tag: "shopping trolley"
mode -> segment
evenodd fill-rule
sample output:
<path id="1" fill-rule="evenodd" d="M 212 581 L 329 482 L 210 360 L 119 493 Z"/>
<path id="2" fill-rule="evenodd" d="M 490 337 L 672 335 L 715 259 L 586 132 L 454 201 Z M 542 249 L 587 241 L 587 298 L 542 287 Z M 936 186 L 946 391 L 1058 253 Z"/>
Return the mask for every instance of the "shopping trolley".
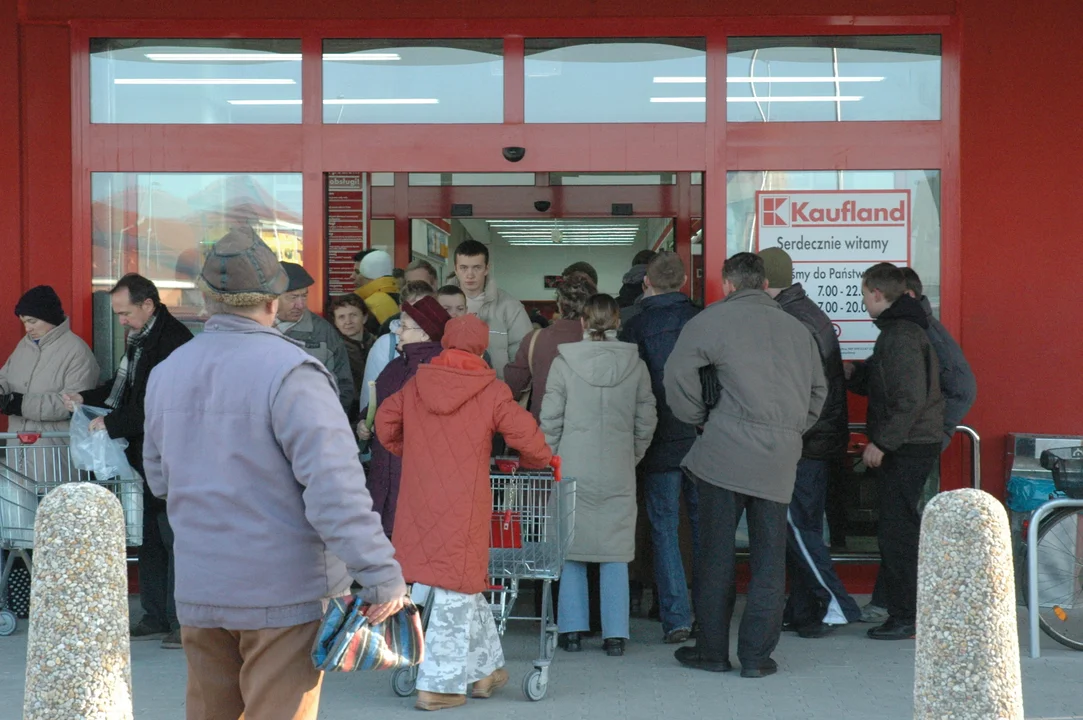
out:
<path id="1" fill-rule="evenodd" d="M 509 620 L 539 621 L 539 656 L 522 682 L 524 694 L 532 701 L 541 700 L 546 694 L 549 681 L 549 668 L 556 650 L 558 630 L 553 612 L 552 582 L 558 580 L 574 532 L 575 480 L 561 477 L 559 458 L 554 457 L 551 469 L 537 471 L 519 469 L 519 458 L 499 457 L 493 460 L 490 474 L 493 503 L 491 526 L 489 572 L 491 585 L 488 593 L 499 633 L 503 636 Z M 512 616 L 523 580 L 540 581 L 542 597 L 539 616 Z M 393 691 L 402 698 L 412 694 L 416 686 L 417 668 L 404 668 L 392 674 Z M 427 602 L 423 607 L 423 622 L 427 623 L 430 607 Z"/>
<path id="2" fill-rule="evenodd" d="M 139 476 L 99 479 L 93 473 L 78 470 L 70 459 L 70 435 L 66 433 L 0 433 L 0 552 L 0 556 L 6 555 L 0 574 L 0 636 L 12 635 L 17 625 L 16 615 L 7 608 L 7 587 L 16 560 L 21 559 L 32 577 L 31 553 L 34 543 L 34 526 L 38 504 L 48 492 L 68 482 L 92 482 L 108 489 L 118 497 L 124 510 L 127 546 L 142 545 L 143 481 Z M 45 444 L 41 440 L 49 440 L 59 444 Z"/>

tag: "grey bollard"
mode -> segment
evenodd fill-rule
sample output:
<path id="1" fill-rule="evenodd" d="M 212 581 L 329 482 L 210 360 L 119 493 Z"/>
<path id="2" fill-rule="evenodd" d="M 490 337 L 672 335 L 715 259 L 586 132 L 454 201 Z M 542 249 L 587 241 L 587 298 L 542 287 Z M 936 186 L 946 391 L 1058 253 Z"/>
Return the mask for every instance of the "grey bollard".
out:
<path id="1" fill-rule="evenodd" d="M 118 499 L 104 487 L 88 483 L 70 483 L 53 490 L 40 502 L 37 512 L 23 720 L 132 720 L 132 705 L 124 514 Z"/>
<path id="2" fill-rule="evenodd" d="M 981 490 L 965 489 L 939 494 L 925 508 L 921 529 L 919 556 L 916 664 L 915 673 L 915 718 L 925 720 L 1024 720 L 1012 554 L 1006 513 L 1000 502 Z"/>

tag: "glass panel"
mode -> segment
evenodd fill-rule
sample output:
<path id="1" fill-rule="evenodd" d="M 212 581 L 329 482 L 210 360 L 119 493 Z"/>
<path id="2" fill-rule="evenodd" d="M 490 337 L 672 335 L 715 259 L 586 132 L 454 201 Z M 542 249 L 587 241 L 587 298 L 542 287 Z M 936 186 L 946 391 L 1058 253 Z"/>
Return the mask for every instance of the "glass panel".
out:
<path id="1" fill-rule="evenodd" d="M 535 186 L 535 173 L 409 173 L 409 185 L 415 186 Z"/>
<path id="2" fill-rule="evenodd" d="M 503 40 L 326 40 L 324 44 L 323 67 L 324 123 L 499 123 L 503 121 Z"/>
<path id="3" fill-rule="evenodd" d="M 394 173 L 387 172 L 389 173 L 370 173 L 370 187 L 394 187 Z"/>
<path id="4" fill-rule="evenodd" d="M 92 173 L 92 283 L 95 293 L 108 291 L 122 274 L 137 272 L 156 282 L 163 301 L 183 321 L 198 328 L 202 322 L 202 296 L 195 284 L 209 248 L 233 226 L 252 226 L 282 260 L 303 261 L 302 218 L 302 174 L 196 174 Z M 95 301 L 95 334 L 115 327 L 107 302 L 101 306 Z"/>
<path id="5" fill-rule="evenodd" d="M 941 39 L 939 35 L 885 36 L 849 36 L 730 38 L 728 44 L 726 91 L 727 95 L 727 119 L 731 122 L 843 121 L 911 121 L 940 119 L 941 75 Z"/>
<path id="6" fill-rule="evenodd" d="M 525 44 L 525 116 L 527 122 L 545 123 L 674 122 L 705 122 L 706 41 L 701 38 L 655 38 L 651 39 L 526 39 Z"/>
<path id="7" fill-rule="evenodd" d="M 98 123 L 193 124 L 241 124 L 300 123 L 302 117 L 301 40 L 225 40 L 112 39 L 96 38 L 90 41 L 91 122 Z"/>
<path id="8" fill-rule="evenodd" d="M 923 281 L 924 291 L 935 311 L 939 311 L 940 263 L 940 176 L 939 170 L 909 170 L 903 171 L 730 172 L 727 179 L 727 255 L 772 246 L 784 247 L 794 260 L 794 278 L 835 322 L 845 359 L 862 359 L 870 355 L 877 333 L 860 298 L 860 274 L 880 260 L 914 268 Z"/>
<path id="9" fill-rule="evenodd" d="M 549 174 L 551 185 L 575 186 L 594 185 L 616 186 L 633 185 L 676 185 L 676 173 L 643 172 L 623 173 L 590 173 L 556 172 Z"/>

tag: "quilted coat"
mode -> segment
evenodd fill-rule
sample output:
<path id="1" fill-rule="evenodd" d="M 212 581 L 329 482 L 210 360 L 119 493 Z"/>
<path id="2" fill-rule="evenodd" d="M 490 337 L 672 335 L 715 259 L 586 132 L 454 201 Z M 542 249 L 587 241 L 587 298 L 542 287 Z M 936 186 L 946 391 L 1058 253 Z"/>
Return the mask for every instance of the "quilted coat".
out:
<path id="1" fill-rule="evenodd" d="M 378 438 L 391 452 L 404 458 L 393 537 L 397 556 L 407 580 L 466 594 L 482 593 L 488 586 L 488 564 L 492 499 L 489 473 L 493 434 L 501 433 L 509 446 L 519 451 L 523 468 L 545 468 L 552 455 L 530 412 L 519 406 L 507 387 L 479 356 L 451 348 L 427 364 L 423 364 L 404 388 L 381 403 L 375 420 Z"/>
<path id="2" fill-rule="evenodd" d="M 635 468 L 650 446 L 657 422 L 656 403 L 647 366 L 640 358 L 637 345 L 611 340 L 568 343 L 559 346 L 559 355 L 550 368 L 541 414 L 541 426 L 554 453 L 561 457 L 564 475 L 576 479 L 576 509 L 574 537 L 566 559 L 583 562 L 632 562 L 635 552 L 635 526 L 637 517 Z"/>

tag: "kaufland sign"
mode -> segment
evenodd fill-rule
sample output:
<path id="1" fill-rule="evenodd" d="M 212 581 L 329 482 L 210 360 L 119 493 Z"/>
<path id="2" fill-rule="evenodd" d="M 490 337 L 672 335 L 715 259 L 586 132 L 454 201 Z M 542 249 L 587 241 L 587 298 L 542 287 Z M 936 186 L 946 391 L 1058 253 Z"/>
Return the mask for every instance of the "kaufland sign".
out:
<path id="1" fill-rule="evenodd" d="M 910 256 L 910 194 L 908 190 L 892 191 L 815 191 L 757 192 L 758 230 L 758 248 L 777 246 L 787 251 L 795 261 L 890 262 L 907 264 Z"/>

